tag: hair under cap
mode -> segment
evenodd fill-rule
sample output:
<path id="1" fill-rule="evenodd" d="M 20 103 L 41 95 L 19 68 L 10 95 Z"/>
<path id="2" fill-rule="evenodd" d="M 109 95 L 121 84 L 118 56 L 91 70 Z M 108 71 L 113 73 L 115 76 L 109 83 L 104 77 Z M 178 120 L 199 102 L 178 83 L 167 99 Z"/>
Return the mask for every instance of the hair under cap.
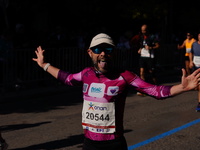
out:
<path id="1" fill-rule="evenodd" d="M 110 45 L 115 46 L 113 41 L 111 37 L 108 35 L 104 33 L 99 33 L 101 34 L 98 34 L 94 37 L 93 38 L 90 44 L 89 48 L 96 46 L 100 44 L 105 43 Z"/>

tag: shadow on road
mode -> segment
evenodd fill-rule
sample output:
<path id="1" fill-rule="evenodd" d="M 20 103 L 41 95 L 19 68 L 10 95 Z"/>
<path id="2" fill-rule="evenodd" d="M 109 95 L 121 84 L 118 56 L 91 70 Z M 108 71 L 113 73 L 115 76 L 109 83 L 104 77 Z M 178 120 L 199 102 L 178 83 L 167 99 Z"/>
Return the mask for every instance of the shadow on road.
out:
<path id="1" fill-rule="evenodd" d="M 49 150 L 62 148 L 71 146 L 83 143 L 84 136 L 85 135 L 82 134 L 78 135 L 70 136 L 69 138 L 65 139 L 64 139 L 53 141 L 48 142 L 35 145 L 32 145 L 27 147 L 11 149 L 9 150 L 31 150 L 42 149 Z"/>
<path id="2" fill-rule="evenodd" d="M 82 134 L 78 135 L 70 136 L 69 138 L 65 139 L 64 139 L 53 141 L 48 142 L 40 144 L 28 146 L 28 147 L 19 148 L 11 149 L 9 150 L 20 150 L 35 149 L 43 149 L 48 150 L 64 148 L 75 145 L 82 144 L 84 139 L 84 135 Z M 129 129 L 128 129 L 124 131 L 125 133 L 133 131 Z M 81 147 L 83 146 L 78 146 Z"/>
<path id="3" fill-rule="evenodd" d="M 0 126 L 1 131 L 5 132 L 8 131 L 18 130 L 23 129 L 35 127 L 45 124 L 50 123 L 52 122 L 48 121 L 47 122 L 43 122 L 32 124 L 20 124 L 10 125 Z"/>

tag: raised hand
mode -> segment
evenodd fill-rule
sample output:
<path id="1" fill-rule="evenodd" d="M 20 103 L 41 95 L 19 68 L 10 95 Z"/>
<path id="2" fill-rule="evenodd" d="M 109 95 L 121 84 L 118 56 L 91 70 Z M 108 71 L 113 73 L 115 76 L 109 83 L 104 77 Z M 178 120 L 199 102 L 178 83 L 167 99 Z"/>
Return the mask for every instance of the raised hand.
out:
<path id="1" fill-rule="evenodd" d="M 43 54 L 45 50 L 42 49 L 40 45 L 38 48 L 37 46 L 37 49 L 35 51 L 37 58 L 32 58 L 32 60 L 37 62 L 39 66 L 43 68 L 45 64 L 44 59 L 44 55 Z"/>
<path id="2" fill-rule="evenodd" d="M 186 73 L 185 69 L 182 69 L 182 81 L 181 83 L 185 90 L 191 90 L 197 87 L 200 83 L 200 68 L 196 70 L 192 73 L 192 74 L 186 77 Z"/>

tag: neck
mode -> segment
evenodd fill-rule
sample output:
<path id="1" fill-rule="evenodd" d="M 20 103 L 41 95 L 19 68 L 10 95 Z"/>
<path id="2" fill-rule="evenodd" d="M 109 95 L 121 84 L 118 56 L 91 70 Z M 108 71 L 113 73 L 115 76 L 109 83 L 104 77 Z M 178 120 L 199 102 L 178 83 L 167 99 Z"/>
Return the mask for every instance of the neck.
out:
<path id="1" fill-rule="evenodd" d="M 96 73 L 103 74 L 107 73 L 109 71 L 105 70 L 102 71 L 98 69 L 98 68 L 94 66 L 94 68 L 96 72 Z"/>

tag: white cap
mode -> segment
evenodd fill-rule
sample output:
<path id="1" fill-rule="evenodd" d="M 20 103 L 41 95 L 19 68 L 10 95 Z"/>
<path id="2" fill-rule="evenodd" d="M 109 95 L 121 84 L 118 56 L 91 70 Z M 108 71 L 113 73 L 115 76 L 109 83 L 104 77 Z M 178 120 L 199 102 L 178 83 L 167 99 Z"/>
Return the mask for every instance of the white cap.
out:
<path id="1" fill-rule="evenodd" d="M 113 41 L 111 37 L 108 35 L 104 33 L 101 33 L 99 34 L 94 37 L 93 38 L 90 44 L 89 48 L 96 46 L 100 44 L 105 43 L 110 45 L 115 46 Z"/>

